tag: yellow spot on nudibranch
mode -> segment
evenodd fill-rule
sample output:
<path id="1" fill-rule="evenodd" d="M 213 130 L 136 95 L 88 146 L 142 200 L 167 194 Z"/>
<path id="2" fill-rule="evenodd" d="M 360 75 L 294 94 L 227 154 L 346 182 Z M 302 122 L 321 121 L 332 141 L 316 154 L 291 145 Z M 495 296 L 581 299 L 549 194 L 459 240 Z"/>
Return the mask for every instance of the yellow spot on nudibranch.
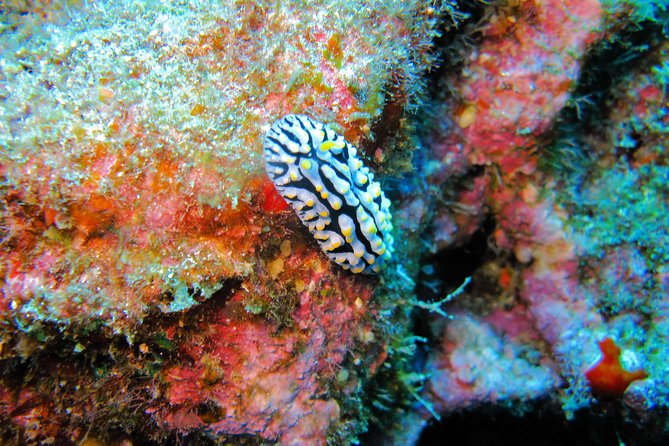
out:
<path id="1" fill-rule="evenodd" d="M 341 234 L 348 238 L 350 236 L 351 236 L 353 230 L 352 227 L 346 227 L 348 228 L 343 228 L 341 232 L 343 233 Z"/>
<path id="2" fill-rule="evenodd" d="M 324 152 L 325 152 L 329 150 L 334 146 L 334 142 L 332 141 L 324 141 L 320 146 L 320 150 Z"/>
<path id="3" fill-rule="evenodd" d="M 324 152 L 329 150 L 333 148 L 338 149 L 342 149 L 345 145 L 346 144 L 342 141 L 335 141 L 329 140 L 331 141 L 324 141 L 320 146 L 320 150 Z"/>
<path id="4" fill-rule="evenodd" d="M 307 160 L 308 159 L 304 159 L 300 162 L 300 166 L 304 169 L 307 170 L 311 168 L 311 161 Z"/>
<path id="5" fill-rule="evenodd" d="M 297 173 L 295 171 L 291 171 L 290 173 L 290 177 L 292 181 L 296 181 L 298 178 Z"/>
<path id="6" fill-rule="evenodd" d="M 332 208 L 335 210 L 339 210 L 341 207 L 341 202 L 337 201 L 333 203 L 332 204 Z"/>

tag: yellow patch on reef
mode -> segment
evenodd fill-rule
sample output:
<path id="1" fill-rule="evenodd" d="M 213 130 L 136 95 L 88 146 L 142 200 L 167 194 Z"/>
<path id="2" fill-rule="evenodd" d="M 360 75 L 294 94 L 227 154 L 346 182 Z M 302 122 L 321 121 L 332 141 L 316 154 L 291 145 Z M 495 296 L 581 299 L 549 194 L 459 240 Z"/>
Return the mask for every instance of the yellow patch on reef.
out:
<path id="1" fill-rule="evenodd" d="M 291 255 L 292 251 L 291 245 L 291 241 L 287 239 L 280 244 L 280 249 L 282 256 L 287 257 Z"/>
<path id="2" fill-rule="evenodd" d="M 283 259 L 279 257 L 273 261 L 268 264 L 268 269 L 270 276 L 274 279 L 275 279 L 283 272 L 284 268 L 284 261 Z"/>
<path id="3" fill-rule="evenodd" d="M 475 120 L 476 116 L 476 107 L 473 105 L 466 105 L 461 111 L 457 119 L 458 125 L 462 128 L 466 128 L 473 124 Z"/>
<path id="4" fill-rule="evenodd" d="M 301 279 L 296 279 L 294 283 L 296 292 L 299 293 L 301 293 L 306 287 L 305 282 Z"/>

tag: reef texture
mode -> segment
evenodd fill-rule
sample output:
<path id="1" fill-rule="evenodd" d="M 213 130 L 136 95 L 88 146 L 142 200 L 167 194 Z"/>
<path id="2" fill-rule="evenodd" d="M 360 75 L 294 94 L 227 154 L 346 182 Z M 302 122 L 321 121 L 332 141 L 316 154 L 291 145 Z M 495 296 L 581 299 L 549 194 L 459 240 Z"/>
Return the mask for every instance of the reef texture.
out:
<path id="1" fill-rule="evenodd" d="M 454 320 L 434 319 L 431 330 L 440 344 L 431 354 L 425 398 L 433 403 L 430 411 L 443 414 L 488 403 L 520 406 L 541 396 L 558 399 L 568 419 L 581 409 L 603 410 L 601 405 L 615 399 L 623 424 L 645 426 L 644 441 L 658 441 L 666 433 L 664 412 L 669 404 L 669 389 L 665 365 L 669 350 L 665 341 L 667 334 L 667 185 L 667 48 L 659 39 L 648 38 L 652 51 L 636 56 L 646 62 L 605 79 L 616 87 L 589 98 L 581 89 L 603 88 L 601 82 L 593 87 L 582 69 L 601 70 L 598 66 L 584 67 L 586 54 L 603 65 L 620 50 L 622 37 L 612 31 L 612 21 L 637 19 L 629 3 L 569 2 L 546 0 L 528 0 L 490 9 L 479 31 L 480 44 L 468 55 L 457 73 L 449 73 L 443 81 L 451 92 L 434 131 L 428 140 L 431 161 L 424 165 L 430 181 L 441 196 L 430 228 L 434 263 L 444 258 L 443 251 L 470 244 L 477 232 L 486 239 L 469 287 L 445 308 Z M 449 274 L 447 267 L 432 263 L 423 278 L 427 284 Z M 418 433 L 401 435 L 398 444 L 416 441 Z M 645 5 L 660 12 L 667 7 Z"/>
<path id="2" fill-rule="evenodd" d="M 460 325 L 448 328 L 444 335 L 450 357 L 465 354 L 479 345 L 480 331 L 497 329 L 498 335 L 510 338 L 491 351 L 492 363 L 502 368 L 495 373 L 505 377 L 506 386 L 496 387 L 494 374 L 482 373 L 487 358 L 476 355 L 468 361 L 436 362 L 439 377 L 431 387 L 437 407 L 442 410 L 491 399 L 532 397 L 554 387 L 558 381 L 556 373 L 566 376 L 587 392 L 581 372 L 597 356 L 596 330 L 602 326 L 601 317 L 587 299 L 582 298 L 578 280 L 576 251 L 564 225 L 565 214 L 555 199 L 555 182 L 538 167 L 543 148 L 540 139 L 569 99 L 569 92 L 578 79 L 581 59 L 588 45 L 596 39 L 600 31 L 603 11 L 597 1 L 580 2 L 577 6 L 549 0 L 518 2 L 515 9 L 498 11 L 482 31 L 482 44 L 464 65 L 461 76 L 451 80 L 458 93 L 448 108 L 457 108 L 447 134 L 436 140 L 432 148 L 434 157 L 442 161 L 438 168 L 431 164 L 433 181 L 473 171 L 483 173 L 469 176 L 472 204 L 463 195 L 458 202 L 466 211 L 460 219 L 482 221 L 485 213 L 496 221 L 491 240 L 499 254 L 481 273 L 495 274 L 499 292 L 508 295 L 502 302 L 491 301 L 487 313 L 470 315 L 483 326 L 470 334 Z M 550 345 L 551 355 L 544 359 L 536 345 L 515 341 L 513 334 L 545 341 Z M 454 216 L 436 218 L 435 232 L 452 231 L 449 221 L 459 222 Z M 528 381 L 525 377 L 527 367 L 540 367 L 543 373 Z M 465 387 L 453 393 L 449 381 L 459 381 Z M 453 211 L 445 206 L 437 211 L 448 216 Z M 514 352 L 512 361 L 503 361 L 504 353 Z"/>
<path id="3" fill-rule="evenodd" d="M 61 2 L 8 2 L 0 26 L 0 236 L 0 439 L 7 444 L 348 444 L 420 444 L 421 429 L 431 420 L 483 406 L 512 408 L 517 414 L 541 404 L 569 419 L 585 411 L 615 418 L 618 440 L 633 445 L 629 432 L 658 443 L 669 434 L 669 346 L 669 172 L 668 168 L 669 12 L 664 1 L 604 0 L 517 0 L 500 2 L 324 1 L 314 2 Z M 263 138 L 274 122 L 290 114 L 308 115 L 328 125 L 354 147 L 392 204 L 394 252 L 378 275 L 355 275 L 330 260 L 277 191 L 263 166 Z"/>
<path id="4" fill-rule="evenodd" d="M 118 2 L 11 2 L 2 10 L 0 101 L 1 250 L 0 277 L 1 429 L 3 443 L 63 444 L 127 439 L 161 442 L 187 436 L 224 440 L 229 435 L 250 443 L 325 444 L 326 435 L 345 445 L 367 426 L 359 400 L 363 380 L 383 352 L 385 339 L 374 334 L 386 322 L 377 316 L 371 296 L 379 278 L 356 279 L 328 260 L 279 195 L 263 169 L 262 140 L 271 123 L 290 113 L 306 113 L 330 124 L 351 143 L 363 148 L 384 107 L 414 108 L 422 74 L 434 57 L 428 52 L 442 10 L 422 2 L 366 2 L 362 7 L 345 1 L 299 2 Z M 403 133 L 398 117 L 377 131 Z"/>
<path id="5" fill-rule="evenodd" d="M 179 311 L 193 304 L 194 291 L 208 298 L 226 278 L 251 276 L 259 263 L 258 252 L 267 240 L 261 234 L 277 204 L 273 191 L 265 186 L 261 139 L 271 123 L 291 111 L 306 111 L 328 123 L 341 123 L 343 136 L 354 145 L 360 143 L 385 105 L 383 87 L 399 78 L 417 77 L 429 57 L 414 41 L 430 41 L 430 19 L 436 11 L 411 4 L 372 4 L 353 15 L 352 5 L 343 2 L 285 5 L 234 3 L 218 5 L 204 3 L 195 9 L 166 5 L 105 4 L 82 10 L 64 5 L 43 19 L 35 14 L 5 16 L 3 71 L 2 153 L 4 254 L 3 319 L 43 320 L 66 324 L 100 318 L 120 332 L 140 319 L 153 307 Z M 340 18 L 333 21 L 327 11 L 336 11 Z M 167 291 L 174 299 L 165 301 Z"/>

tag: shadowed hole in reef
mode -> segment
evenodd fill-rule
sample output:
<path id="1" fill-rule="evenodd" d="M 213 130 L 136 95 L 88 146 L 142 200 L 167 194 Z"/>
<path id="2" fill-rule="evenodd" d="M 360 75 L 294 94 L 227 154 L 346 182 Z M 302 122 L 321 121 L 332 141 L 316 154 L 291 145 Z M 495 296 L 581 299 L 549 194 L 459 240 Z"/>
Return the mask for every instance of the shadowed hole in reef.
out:
<path id="1" fill-rule="evenodd" d="M 452 249 L 443 249 L 424 261 L 423 265 L 417 284 L 417 296 L 423 300 L 431 301 L 440 299 L 457 289 L 468 277 L 472 276 L 479 267 L 494 254 L 489 247 L 488 240 L 495 228 L 495 220 L 489 216 L 471 237 L 466 244 Z"/>
<path id="2" fill-rule="evenodd" d="M 442 417 L 440 422 L 432 421 L 422 432 L 416 446 L 426 446 L 450 444 L 468 446 L 542 445 L 551 446 L 608 446 L 667 445 L 666 435 L 656 430 L 643 428 L 637 423 L 624 416 L 620 408 L 609 407 L 597 412 L 586 410 L 575 412 L 573 420 L 566 420 L 561 409 L 543 400 L 535 402 L 534 407 L 520 414 L 498 405 L 484 405 L 474 409 L 465 410 Z"/>
<path id="3" fill-rule="evenodd" d="M 419 299 L 426 301 L 438 301 L 454 291 L 463 284 L 466 279 L 474 274 L 490 257 L 494 255 L 489 246 L 488 240 L 497 225 L 492 217 L 488 217 L 467 243 L 459 247 L 440 251 L 425 262 L 416 285 L 416 294 Z M 429 342 L 416 344 L 416 352 L 412 360 L 412 369 L 416 372 L 422 372 L 435 340 L 433 330 L 430 324 L 431 317 L 426 317 L 426 310 L 414 311 L 413 322 L 413 334 L 428 340 Z"/>
<path id="4" fill-rule="evenodd" d="M 198 304 L 184 310 L 167 313 L 160 311 L 154 311 L 146 318 L 145 322 L 155 322 L 156 319 L 168 321 L 179 317 L 183 314 L 188 314 L 199 311 L 206 311 L 224 304 L 234 294 L 241 284 L 243 280 L 239 278 L 233 277 L 221 281 L 221 288 L 212 293 L 208 298 L 203 295 L 201 290 L 190 286 L 187 291 L 189 296 Z M 163 303 L 167 305 L 176 298 L 171 292 L 165 292 L 162 297 Z"/>

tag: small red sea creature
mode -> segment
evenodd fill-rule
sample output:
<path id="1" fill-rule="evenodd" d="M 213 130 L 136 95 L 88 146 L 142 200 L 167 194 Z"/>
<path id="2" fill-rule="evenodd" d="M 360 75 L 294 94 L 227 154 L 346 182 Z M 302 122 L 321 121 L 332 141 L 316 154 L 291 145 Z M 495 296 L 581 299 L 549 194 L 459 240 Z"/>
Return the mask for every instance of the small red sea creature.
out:
<path id="1" fill-rule="evenodd" d="M 599 342 L 602 357 L 598 363 L 586 371 L 585 375 L 589 382 L 593 394 L 598 397 L 607 398 L 620 398 L 632 382 L 641 379 L 645 379 L 648 375 L 644 370 L 640 369 L 632 371 L 628 371 L 623 368 L 620 362 L 620 356 L 621 350 L 611 338 L 606 338 Z"/>

